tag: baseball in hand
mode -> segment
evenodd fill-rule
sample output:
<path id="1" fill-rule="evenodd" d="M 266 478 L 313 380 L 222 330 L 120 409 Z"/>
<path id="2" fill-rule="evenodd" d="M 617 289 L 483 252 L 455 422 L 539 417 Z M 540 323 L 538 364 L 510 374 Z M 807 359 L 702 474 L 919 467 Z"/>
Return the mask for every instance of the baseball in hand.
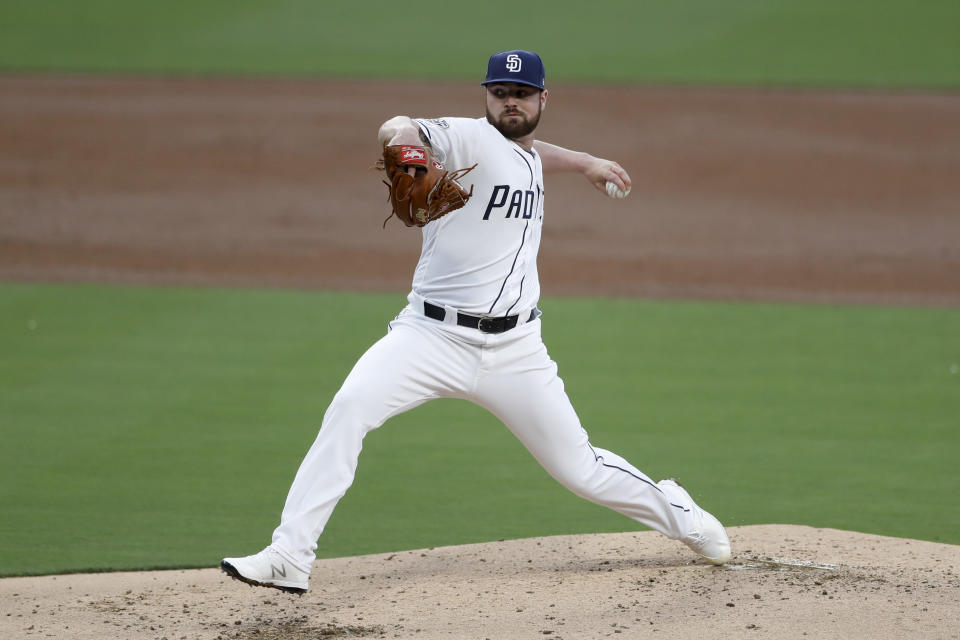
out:
<path id="1" fill-rule="evenodd" d="M 611 181 L 607 181 L 605 186 L 606 192 L 610 197 L 618 199 L 622 199 L 626 197 L 630 192 L 629 188 L 625 191 L 621 190 L 615 183 Z"/>

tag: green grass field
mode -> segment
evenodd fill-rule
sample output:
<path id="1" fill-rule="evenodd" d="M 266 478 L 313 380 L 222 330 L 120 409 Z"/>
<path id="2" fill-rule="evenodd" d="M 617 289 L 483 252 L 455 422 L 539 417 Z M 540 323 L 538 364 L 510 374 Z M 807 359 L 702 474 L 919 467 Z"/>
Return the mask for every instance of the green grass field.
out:
<path id="1" fill-rule="evenodd" d="M 296 467 L 314 437 L 326 405 L 359 354 L 384 332 L 386 323 L 404 303 L 403 296 L 233 290 L 0 284 L 0 405 L 4 443 L 0 455 L 0 575 L 103 569 L 212 566 L 224 555 L 253 552 L 268 541 Z M 796 523 L 960 543 L 955 461 L 960 450 L 960 310 L 571 299 L 546 299 L 544 337 L 594 443 L 622 454 L 652 476 L 677 475 L 728 524 Z M 335 513 L 319 550 L 326 557 L 537 535 L 632 530 L 632 521 L 574 497 L 552 481 L 494 417 L 463 401 L 436 401 L 390 421 L 367 439 L 356 484 Z M 581 332 L 598 313 L 608 319 L 602 332 Z"/>
<path id="2" fill-rule="evenodd" d="M 19 71 L 81 71 L 139 73 L 285 74 L 379 78 L 419 78 L 473 81 L 482 76 L 490 52 L 520 47 L 539 51 L 547 62 L 548 82 L 762 84 L 819 86 L 960 88 L 960 4 L 953 0 L 879 0 L 871 3 L 825 0 L 763 0 L 659 2 L 623 0 L 601 3 L 491 0 L 482 4 L 451 3 L 428 10 L 402 10 L 392 1 L 334 3 L 295 0 L 267 3 L 254 0 L 149 3 L 123 0 L 0 2 L 0 69 Z"/>

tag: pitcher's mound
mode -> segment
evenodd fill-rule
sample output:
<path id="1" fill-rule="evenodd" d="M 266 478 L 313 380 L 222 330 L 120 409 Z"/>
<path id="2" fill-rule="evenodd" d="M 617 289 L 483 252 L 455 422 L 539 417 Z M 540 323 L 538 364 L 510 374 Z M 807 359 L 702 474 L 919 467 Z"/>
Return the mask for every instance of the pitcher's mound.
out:
<path id="1" fill-rule="evenodd" d="M 730 528 L 734 556 L 730 564 L 719 568 L 697 561 L 684 546 L 653 532 L 566 536 L 449 547 L 318 561 L 314 567 L 310 590 L 303 598 L 235 582 L 215 569 L 16 578 L 0 580 L 0 637 L 7 638 L 293 639 L 355 637 L 383 638 L 574 639 L 611 637 L 714 638 L 960 638 L 960 546 L 798 526 L 768 525 Z"/>

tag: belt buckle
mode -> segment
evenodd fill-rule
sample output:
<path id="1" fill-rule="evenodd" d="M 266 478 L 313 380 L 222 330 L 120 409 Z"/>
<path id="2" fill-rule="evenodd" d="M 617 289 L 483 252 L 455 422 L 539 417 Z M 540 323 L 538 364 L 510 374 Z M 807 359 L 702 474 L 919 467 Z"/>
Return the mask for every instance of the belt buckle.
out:
<path id="1" fill-rule="evenodd" d="M 480 331 L 484 333 L 499 333 L 503 332 L 504 323 L 503 322 L 503 318 L 493 317 L 480 317 L 477 328 Z"/>

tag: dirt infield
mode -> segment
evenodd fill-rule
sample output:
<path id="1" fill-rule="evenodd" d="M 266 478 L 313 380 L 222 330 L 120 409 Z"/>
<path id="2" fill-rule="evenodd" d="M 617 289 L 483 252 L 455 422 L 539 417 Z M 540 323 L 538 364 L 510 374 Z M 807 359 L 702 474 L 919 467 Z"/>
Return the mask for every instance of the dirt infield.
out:
<path id="1" fill-rule="evenodd" d="M 146 639 L 180 639 L 301 640 L 323 638 L 585 639 L 590 638 L 792 638 L 847 639 L 960 638 L 960 547 L 807 527 L 770 525 L 732 528 L 733 561 L 721 569 L 694 561 L 688 549 L 653 532 L 553 537 L 317 561 L 310 591 L 303 597 L 243 585 L 212 569 L 201 570 L 0 579 L 0 636 L 5 638 Z"/>
<path id="2" fill-rule="evenodd" d="M 540 265 L 545 293 L 950 305 L 960 305 L 960 94 L 807 92 L 706 89 L 553 88 L 540 129 L 543 139 L 617 159 L 630 171 L 636 187 L 624 202 L 602 198 L 581 179 L 547 178 L 546 219 Z M 376 129 L 398 110 L 414 115 L 481 115 L 480 87 L 442 84 L 325 83 L 288 80 L 133 79 L 0 76 L 0 280 L 62 280 L 280 286 L 405 291 L 419 252 L 419 234 L 395 222 L 380 230 L 387 208 L 381 177 L 367 169 L 377 157 Z"/>
<path id="3" fill-rule="evenodd" d="M 540 264 L 545 294 L 605 294 L 650 297 L 941 305 L 960 305 L 960 94 L 569 87 L 552 87 L 541 137 L 619 160 L 634 177 L 633 195 L 623 201 L 606 200 L 580 180 L 547 176 L 547 216 Z M 441 84 L 326 83 L 297 80 L 40 77 L 0 75 L 0 281 L 74 281 L 406 291 L 419 251 L 419 235 L 395 222 L 379 228 L 387 210 L 385 188 L 368 168 L 376 158 L 376 128 L 396 111 L 429 116 L 480 114 L 479 87 Z M 145 638 L 567 638 L 633 637 L 714 638 L 960 638 L 960 547 L 804 527 L 771 525 L 732 529 L 735 559 L 723 569 L 692 562 L 687 549 L 650 532 L 552 538 L 319 561 L 308 596 L 297 598 L 232 582 L 213 570 L 0 579 L 0 638 Z M 224 549 L 224 555 L 257 551 Z"/>

